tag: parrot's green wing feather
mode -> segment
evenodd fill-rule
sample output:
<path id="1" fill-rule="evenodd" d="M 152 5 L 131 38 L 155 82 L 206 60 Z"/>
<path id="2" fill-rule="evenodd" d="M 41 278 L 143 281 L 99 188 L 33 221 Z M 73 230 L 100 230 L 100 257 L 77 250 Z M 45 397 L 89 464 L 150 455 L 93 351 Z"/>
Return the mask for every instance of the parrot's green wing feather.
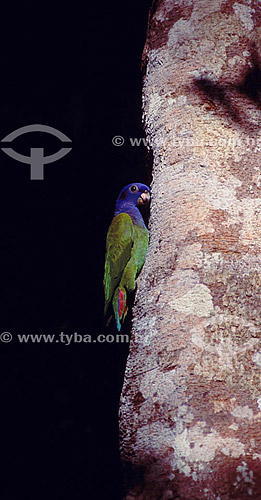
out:
<path id="1" fill-rule="evenodd" d="M 129 292 L 134 291 L 135 287 L 135 282 L 136 278 L 140 271 L 144 263 L 147 250 L 148 247 L 149 235 L 147 228 L 134 225 L 133 244 L 131 251 L 131 255 L 125 268 L 123 274 L 120 284 L 122 288 L 123 287 Z"/>
<path id="2" fill-rule="evenodd" d="M 120 213 L 113 219 L 108 231 L 106 243 L 106 252 L 104 278 L 105 302 L 105 306 L 104 313 L 106 314 L 108 306 L 115 290 L 121 279 L 123 271 L 130 258 L 133 241 L 133 224 L 130 216 L 125 213 Z"/>
<path id="3" fill-rule="evenodd" d="M 127 301 L 127 292 L 133 292 L 135 289 L 135 281 L 144 263 L 148 246 L 149 234 L 147 228 L 133 225 L 133 243 L 130 257 L 123 271 L 120 282 L 114 293 L 112 303 L 118 331 L 120 331 L 128 310 Z"/>

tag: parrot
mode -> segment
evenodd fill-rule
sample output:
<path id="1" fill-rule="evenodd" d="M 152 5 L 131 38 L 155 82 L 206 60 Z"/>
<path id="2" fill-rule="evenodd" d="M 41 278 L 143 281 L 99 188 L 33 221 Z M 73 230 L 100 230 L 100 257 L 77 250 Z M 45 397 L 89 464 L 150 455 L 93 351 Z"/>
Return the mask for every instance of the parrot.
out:
<path id="1" fill-rule="evenodd" d="M 125 186 L 121 191 L 116 201 L 114 216 L 107 232 L 105 262 L 103 283 L 104 287 L 105 300 L 104 315 L 106 315 L 109 305 L 111 301 L 116 322 L 117 330 L 120 331 L 128 311 L 127 300 L 127 293 L 135 291 L 135 281 L 144 263 L 149 241 L 149 232 L 145 224 L 141 213 L 139 207 L 143 205 L 148 205 L 150 201 L 151 191 L 149 187 L 141 183 L 133 183 Z"/>

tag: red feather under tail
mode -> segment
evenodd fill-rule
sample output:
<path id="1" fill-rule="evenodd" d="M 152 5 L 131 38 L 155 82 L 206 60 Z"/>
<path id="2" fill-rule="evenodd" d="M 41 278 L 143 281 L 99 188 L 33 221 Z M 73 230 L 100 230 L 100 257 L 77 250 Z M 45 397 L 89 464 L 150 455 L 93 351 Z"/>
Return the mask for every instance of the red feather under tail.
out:
<path id="1" fill-rule="evenodd" d="M 123 323 L 126 316 L 128 310 L 127 303 L 127 293 L 125 289 L 124 288 L 120 288 L 118 287 L 115 291 L 113 299 L 113 308 L 117 327 L 118 331 L 120 331 L 122 323 Z"/>
<path id="2" fill-rule="evenodd" d="M 118 308 L 116 322 L 117 320 L 117 328 L 119 332 L 121 328 L 121 324 L 123 323 L 127 313 L 128 309 L 127 304 L 126 306 L 127 298 L 127 294 L 125 290 L 121 289 L 119 289 L 118 298 Z"/>

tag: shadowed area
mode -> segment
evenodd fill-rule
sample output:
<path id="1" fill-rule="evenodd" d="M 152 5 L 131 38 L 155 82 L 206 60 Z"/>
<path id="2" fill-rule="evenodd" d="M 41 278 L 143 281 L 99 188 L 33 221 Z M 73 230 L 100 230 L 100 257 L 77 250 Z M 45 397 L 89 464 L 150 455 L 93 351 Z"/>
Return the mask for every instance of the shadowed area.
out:
<path id="1" fill-rule="evenodd" d="M 259 130 L 259 124 L 253 124 L 249 119 L 243 107 L 240 102 L 241 98 L 247 98 L 251 104 L 259 109 L 261 104 L 261 63 L 256 48 L 253 46 L 251 50 L 250 65 L 243 74 L 241 80 L 237 83 L 220 83 L 212 80 L 206 76 L 194 80 L 194 88 L 201 97 L 204 102 L 208 101 L 213 105 L 214 111 L 218 114 L 222 113 L 228 118 L 230 118 L 242 128 L 246 128 L 253 133 Z"/>

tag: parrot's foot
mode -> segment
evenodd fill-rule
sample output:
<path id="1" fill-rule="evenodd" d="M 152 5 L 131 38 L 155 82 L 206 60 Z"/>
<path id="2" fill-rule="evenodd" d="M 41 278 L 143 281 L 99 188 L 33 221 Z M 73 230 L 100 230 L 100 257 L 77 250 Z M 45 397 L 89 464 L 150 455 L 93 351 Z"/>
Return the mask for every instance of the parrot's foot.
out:
<path id="1" fill-rule="evenodd" d="M 128 312 L 128 306 L 126 306 L 125 309 L 124 314 L 123 312 L 122 323 L 123 323 Z"/>
<path id="2" fill-rule="evenodd" d="M 106 323 L 106 327 L 108 327 L 111 322 L 111 321 L 113 317 L 113 315 L 111 314 L 108 319 Z"/>

